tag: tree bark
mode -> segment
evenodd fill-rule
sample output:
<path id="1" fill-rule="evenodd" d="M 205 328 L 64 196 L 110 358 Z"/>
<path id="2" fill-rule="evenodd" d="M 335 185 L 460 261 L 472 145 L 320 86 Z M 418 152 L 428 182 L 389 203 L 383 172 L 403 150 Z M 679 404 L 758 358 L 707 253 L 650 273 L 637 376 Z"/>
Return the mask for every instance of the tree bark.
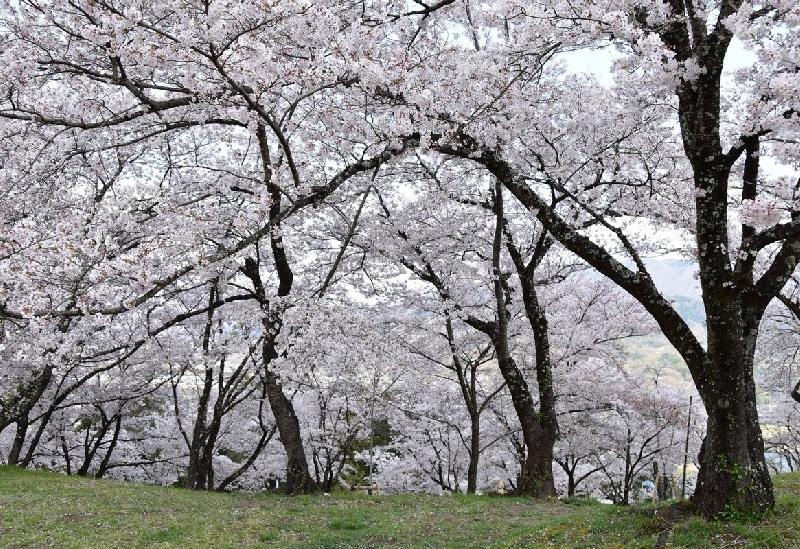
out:
<path id="1" fill-rule="evenodd" d="M 319 491 L 319 487 L 310 473 L 305 451 L 303 446 L 300 426 L 291 401 L 283 393 L 278 376 L 272 371 L 265 367 L 263 379 L 267 389 L 267 393 L 271 409 L 275 419 L 282 444 L 287 455 L 286 483 L 284 485 L 284 492 L 290 495 L 304 493 L 315 493 Z"/>
<path id="2" fill-rule="evenodd" d="M 213 368 L 206 368 L 203 383 L 203 388 L 198 402 L 189 451 L 189 462 L 187 470 L 186 488 L 201 490 L 207 489 L 207 477 L 210 464 L 205 462 L 203 458 L 206 456 L 205 447 L 209 443 L 207 435 L 206 418 L 208 411 L 208 407 L 213 381 Z"/>
<path id="3" fill-rule="evenodd" d="M 513 404 L 521 425 L 527 453 L 522 469 L 517 490 L 520 495 L 539 497 L 555 496 L 555 490 L 552 469 L 554 436 L 546 429 L 539 412 L 535 407 L 528 384 L 510 353 L 508 342 L 508 321 L 509 317 L 506 288 L 500 266 L 500 253 L 503 246 L 504 221 L 503 212 L 503 189 L 501 180 L 496 179 L 494 193 L 496 224 L 493 248 L 493 272 L 497 319 L 493 337 L 497 354 L 499 368 L 511 395 Z M 543 315 L 539 315 L 531 322 L 536 324 L 536 335 L 541 336 L 541 322 L 544 321 L 544 341 L 537 340 L 537 363 L 540 358 L 543 364 L 549 364 L 549 351 L 546 347 L 539 349 L 540 343 L 547 346 L 546 321 Z M 541 374 L 540 390 L 554 398 L 552 391 L 552 378 L 545 379 L 548 372 L 539 372 L 537 367 L 537 375 Z M 551 416 L 548 410 L 547 427 L 551 428 L 555 419 L 554 408 Z M 531 297 L 535 298 L 535 291 Z"/>
<path id="4" fill-rule="evenodd" d="M 8 457 L 8 465 L 16 465 L 20 464 L 20 457 L 22 449 L 24 445 L 29 425 L 28 422 L 28 415 L 27 413 L 17 418 L 15 436 Z"/>
<path id="5" fill-rule="evenodd" d="M 544 310 L 539 301 L 535 283 L 535 270 L 550 247 L 544 233 L 539 240 L 533 256 L 528 265 L 524 265 L 521 256 L 509 237 L 506 244 L 519 275 L 526 315 L 534 335 L 537 384 L 539 396 L 539 409 L 537 415 L 538 426 L 536 439 L 537 443 L 533 449 L 528 448 L 528 459 L 531 463 L 526 465 L 533 480 L 534 489 L 539 497 L 556 496 L 552 467 L 554 453 L 553 449 L 559 433 L 556 408 L 556 398 L 553 381 L 548 321 Z"/>
<path id="6" fill-rule="evenodd" d="M 753 368 L 757 322 L 761 315 L 754 312 L 743 311 L 741 299 L 726 300 L 724 296 L 710 297 L 707 310 L 714 311 L 716 318 L 708 323 L 709 384 L 698 388 L 708 414 L 706 434 L 699 458 L 701 466 L 698 476 L 697 486 L 691 500 L 708 516 L 758 513 L 774 505 L 774 497 L 765 457 L 765 449 L 758 417 Z M 749 325 L 745 336 L 745 325 Z"/>
<path id="7" fill-rule="evenodd" d="M 467 494 L 475 494 L 477 491 L 478 474 L 481 449 L 480 446 L 480 415 L 470 413 L 470 432 L 471 436 L 470 440 L 469 461 L 467 476 Z"/>
<path id="8" fill-rule="evenodd" d="M 102 478 L 107 473 L 111 457 L 118 443 L 121 430 L 122 416 L 122 412 L 120 409 L 115 418 L 115 424 L 112 438 L 95 474 L 96 479 Z"/>

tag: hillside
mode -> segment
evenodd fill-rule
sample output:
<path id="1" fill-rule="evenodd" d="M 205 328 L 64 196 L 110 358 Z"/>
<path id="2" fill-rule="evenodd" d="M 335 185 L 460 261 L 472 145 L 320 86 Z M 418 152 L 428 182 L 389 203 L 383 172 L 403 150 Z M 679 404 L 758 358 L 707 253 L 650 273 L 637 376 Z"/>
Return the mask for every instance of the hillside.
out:
<path id="1" fill-rule="evenodd" d="M 338 493 L 329 496 L 288 498 L 274 495 L 222 494 L 143 486 L 0 467 L 0 547 L 9 549 L 57 547 L 68 548 L 124 547 L 130 549 L 149 547 L 170 548 L 269 548 L 296 549 L 397 548 L 401 549 L 494 548 L 498 549 L 559 547 L 567 549 L 610 548 L 651 549 L 666 523 L 651 507 L 623 508 L 597 504 L 570 505 L 554 500 L 541 502 L 524 499 L 481 496 L 373 496 Z M 756 525 L 740 523 L 707 523 L 697 518 L 683 518 L 674 525 L 669 548 L 724 548 L 736 547 L 785 548 L 800 547 L 800 495 L 800 473 L 776 477 L 777 509 Z"/>
<path id="2" fill-rule="evenodd" d="M 687 260 L 655 258 L 645 261 L 647 268 L 656 284 L 701 342 L 705 344 L 705 316 L 699 284 L 695 277 L 696 266 Z M 650 375 L 658 373 L 659 381 L 675 387 L 692 382 L 688 368 L 678 353 L 663 335 L 659 333 L 649 336 L 631 338 L 624 343 L 628 354 L 627 368 L 635 372 Z"/>

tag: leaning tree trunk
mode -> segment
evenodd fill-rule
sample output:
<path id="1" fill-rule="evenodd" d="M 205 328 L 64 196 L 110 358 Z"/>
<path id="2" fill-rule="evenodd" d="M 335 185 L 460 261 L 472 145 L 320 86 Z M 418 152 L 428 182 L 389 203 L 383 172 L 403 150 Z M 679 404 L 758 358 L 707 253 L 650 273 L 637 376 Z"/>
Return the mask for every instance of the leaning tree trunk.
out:
<path id="1" fill-rule="evenodd" d="M 101 478 L 108 472 L 111 457 L 118 443 L 121 430 L 122 414 L 121 409 L 116 416 L 114 430 L 112 438 L 95 474 L 95 478 Z"/>
<path id="2" fill-rule="evenodd" d="M 26 412 L 24 415 L 20 415 L 17 420 L 15 435 L 7 461 L 9 465 L 18 465 L 20 462 L 20 457 L 27 433 L 29 425 L 29 420 L 28 415 Z"/>
<path id="3" fill-rule="evenodd" d="M 282 311 L 271 304 L 260 275 L 258 261 L 247 257 L 241 271 L 253 284 L 254 292 L 263 312 L 262 324 L 265 330 L 262 347 L 263 370 L 262 381 L 265 385 L 270 408 L 274 416 L 281 442 L 287 455 L 286 482 L 283 489 L 287 494 L 314 493 L 319 492 L 319 487 L 311 475 L 303 445 L 300 425 L 292 403 L 283 392 L 279 377 L 271 368 L 271 364 L 279 356 L 274 345 L 282 327 Z M 281 233 L 281 189 L 272 180 L 270 152 L 264 125 L 260 123 L 257 127 L 257 135 L 264 174 L 264 183 L 272 200 L 269 209 L 269 216 L 273 231 L 270 235 L 270 247 L 278 280 L 277 298 L 285 298 L 290 294 L 293 284 L 293 273 L 287 257 Z"/>
<path id="4" fill-rule="evenodd" d="M 279 356 L 274 345 L 282 327 L 281 311 L 271 310 L 261 278 L 257 262 L 251 258 L 246 258 L 242 273 L 252 281 L 255 294 L 259 300 L 264 313 L 262 323 L 265 332 L 263 336 L 262 351 L 263 368 L 262 377 L 270 407 L 274 417 L 281 442 L 287 455 L 286 483 L 283 490 L 288 494 L 311 493 L 319 492 L 319 487 L 311 475 L 303 444 L 300 425 L 292 403 L 283 392 L 278 375 L 270 367 L 273 361 Z M 279 296 L 283 297 L 288 294 L 291 287 L 291 274 L 283 256 L 283 263 L 278 268 L 280 281 Z M 277 262 L 281 255 L 273 241 L 273 252 Z"/>
<path id="5" fill-rule="evenodd" d="M 284 394 L 277 375 L 265 367 L 264 380 L 271 409 L 274 416 L 282 444 L 287 455 L 287 476 L 283 491 L 288 494 L 315 493 L 319 491 L 319 487 L 310 473 L 309 467 L 303 445 L 300 426 L 291 401 Z"/>

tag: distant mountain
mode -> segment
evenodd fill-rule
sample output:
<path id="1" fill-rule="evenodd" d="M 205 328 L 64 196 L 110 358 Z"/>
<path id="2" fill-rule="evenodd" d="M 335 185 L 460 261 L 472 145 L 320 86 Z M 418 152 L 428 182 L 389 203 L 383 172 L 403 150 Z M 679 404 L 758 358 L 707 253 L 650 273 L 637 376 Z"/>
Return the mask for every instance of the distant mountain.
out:
<path id="1" fill-rule="evenodd" d="M 667 299 L 671 300 L 675 309 L 687 323 L 703 325 L 706 319 L 702 301 L 702 296 L 699 281 L 695 276 L 697 269 L 697 265 L 691 261 L 676 259 L 649 259 L 644 262 L 658 288 Z"/>
<path id="2" fill-rule="evenodd" d="M 702 300 L 699 298 L 694 298 L 677 295 L 667 297 L 673 302 L 673 306 L 680 316 L 689 324 L 695 324 L 704 325 L 706 318 Z"/>
<path id="3" fill-rule="evenodd" d="M 695 277 L 697 266 L 692 261 L 675 259 L 647 259 L 645 264 L 659 290 L 670 301 L 677 312 L 686 322 L 701 342 L 705 344 L 705 314 L 699 282 Z M 691 376 L 682 358 L 661 333 L 632 339 L 626 345 L 629 355 L 627 367 L 634 371 L 645 372 L 659 372 L 659 380 L 671 386 L 678 387 L 691 382 Z"/>
<path id="4" fill-rule="evenodd" d="M 673 259 L 646 259 L 645 264 L 659 290 L 666 296 L 682 296 L 696 299 L 701 297 L 701 292 L 699 282 L 695 277 L 697 270 L 697 265 L 689 260 Z"/>

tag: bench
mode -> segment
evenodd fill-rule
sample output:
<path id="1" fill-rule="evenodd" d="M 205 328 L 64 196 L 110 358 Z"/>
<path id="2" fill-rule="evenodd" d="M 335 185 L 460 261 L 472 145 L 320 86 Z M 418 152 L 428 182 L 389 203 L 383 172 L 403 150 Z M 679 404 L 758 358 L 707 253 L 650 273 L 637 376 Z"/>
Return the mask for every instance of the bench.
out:
<path id="1" fill-rule="evenodd" d="M 376 495 L 380 495 L 380 488 L 378 484 L 372 485 L 358 485 L 353 487 L 354 491 L 359 492 L 366 491 L 371 496 L 374 490 Z"/>

